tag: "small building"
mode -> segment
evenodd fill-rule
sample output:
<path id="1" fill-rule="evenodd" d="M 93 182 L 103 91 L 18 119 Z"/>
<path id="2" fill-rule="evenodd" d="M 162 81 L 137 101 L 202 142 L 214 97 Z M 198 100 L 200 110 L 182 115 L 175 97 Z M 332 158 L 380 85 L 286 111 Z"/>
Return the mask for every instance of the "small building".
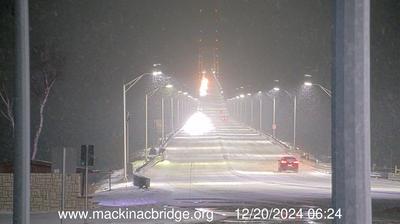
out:
<path id="1" fill-rule="evenodd" d="M 32 160 L 34 161 L 31 161 L 31 173 L 51 173 L 52 171 L 52 163 L 47 161 L 36 160 Z M 13 163 L 11 162 L 8 162 L 0 164 L 0 173 L 13 173 Z"/>

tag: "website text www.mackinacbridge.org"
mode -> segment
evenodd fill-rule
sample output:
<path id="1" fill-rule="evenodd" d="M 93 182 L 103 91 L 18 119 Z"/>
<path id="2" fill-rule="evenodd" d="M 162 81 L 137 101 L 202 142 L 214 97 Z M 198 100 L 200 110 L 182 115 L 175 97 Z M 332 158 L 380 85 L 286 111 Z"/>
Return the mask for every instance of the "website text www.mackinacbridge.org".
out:
<path id="1" fill-rule="evenodd" d="M 200 220 L 210 222 L 214 221 L 214 215 L 212 211 L 199 209 L 193 210 L 181 210 L 174 208 L 168 208 L 166 207 L 162 209 L 156 209 L 152 208 L 147 210 L 131 210 L 128 208 L 121 208 L 114 210 L 75 211 L 58 211 L 58 215 L 59 219 L 64 220 L 116 220 L 114 221 L 123 220 L 162 220 L 169 220 L 179 222 L 190 220 Z"/>

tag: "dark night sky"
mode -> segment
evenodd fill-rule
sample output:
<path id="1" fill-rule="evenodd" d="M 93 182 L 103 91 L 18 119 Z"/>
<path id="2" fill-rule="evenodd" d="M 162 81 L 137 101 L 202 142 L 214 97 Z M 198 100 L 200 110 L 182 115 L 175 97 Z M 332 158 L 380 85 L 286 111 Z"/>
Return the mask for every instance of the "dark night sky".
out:
<path id="1" fill-rule="evenodd" d="M 58 144 L 79 144 L 84 141 L 96 144 L 101 151 L 111 149 L 119 154 L 121 146 L 121 100 L 120 87 L 123 82 L 141 73 L 148 71 L 152 63 L 161 63 L 166 71 L 187 85 L 195 93 L 197 89 L 197 70 L 198 37 L 207 39 L 211 35 L 206 32 L 218 27 L 220 43 L 221 73 L 222 84 L 228 94 L 234 94 L 235 87 L 243 85 L 250 86 L 248 91 L 271 88 L 271 80 L 280 79 L 283 86 L 290 88 L 300 83 L 304 73 L 313 73 L 318 81 L 329 84 L 330 33 L 330 5 L 321 0 L 307 1 L 149 1 L 136 1 L 90 1 L 36 1 L 31 5 L 38 10 L 32 10 L 32 43 L 41 41 L 44 37 L 50 41 L 54 41 L 67 58 L 66 64 L 62 69 L 64 76 L 57 84 L 51 101 L 54 106 L 48 108 L 48 129 L 60 130 L 46 135 L 43 145 L 48 144 L 48 148 Z M 289 140 L 290 132 L 289 109 L 289 105 L 282 102 L 278 119 L 281 129 L 281 137 Z M 219 9 L 219 23 L 205 16 L 200 16 L 200 9 L 207 13 L 215 8 Z M 130 109 L 140 116 L 143 112 L 137 109 L 142 100 L 135 98 Z M 329 133 L 326 132 L 323 148 L 326 154 L 329 150 Z M 324 119 L 324 129 L 329 128 L 329 113 Z M 139 121 L 137 136 L 142 128 Z M 142 142 L 143 138 L 139 138 L 135 142 Z M 324 111 L 329 111 L 329 107 L 324 107 Z"/>
<path id="2" fill-rule="evenodd" d="M 45 151 L 64 145 L 76 147 L 83 143 L 95 143 L 101 155 L 101 162 L 114 167 L 119 167 L 122 148 L 122 123 L 121 86 L 123 82 L 151 69 L 152 63 L 162 63 L 165 71 L 186 84 L 187 88 L 196 92 L 196 76 L 199 30 L 218 28 L 221 46 L 221 77 L 225 90 L 230 96 L 236 94 L 235 88 L 242 85 L 249 86 L 247 91 L 266 90 L 272 88 L 272 81 L 278 78 L 283 87 L 293 92 L 298 91 L 305 73 L 312 74 L 315 81 L 329 87 L 330 83 L 331 38 L 332 17 L 330 0 L 252 0 L 248 1 L 230 0 L 221 1 L 199 0 L 194 1 L 180 0 L 159 1 L 155 0 L 116 1 L 102 0 L 83 1 L 75 0 L 32 0 L 31 5 L 31 47 L 39 46 L 44 42 L 52 43 L 67 60 L 61 69 L 62 77 L 57 81 L 48 106 L 44 133 L 41 144 Z M 400 21 L 399 16 L 400 2 L 395 0 L 374 0 L 372 4 L 372 79 L 373 97 L 372 106 L 373 150 L 389 153 L 393 148 L 399 157 L 399 117 L 399 77 Z M 299 123 L 299 144 L 315 152 L 322 151 L 329 155 L 330 139 L 330 101 L 317 89 L 310 93 L 314 98 L 301 101 Z M 282 138 L 290 140 L 290 123 L 287 117 L 290 112 L 288 100 L 282 97 L 279 121 L 282 125 Z M 215 24 L 212 20 L 199 16 L 199 9 L 210 10 L 216 7 L 220 10 L 219 24 Z M 135 99 L 132 93 L 130 110 L 139 115 L 142 113 L 141 99 Z M 143 140 L 140 135 L 135 137 L 139 143 Z M 388 162 L 384 158 L 380 163 Z M 139 122 L 137 129 L 142 128 Z"/>
<path id="3" fill-rule="evenodd" d="M 40 16 L 32 22 L 33 36 L 42 39 L 44 34 L 58 43 L 75 60 L 68 63 L 80 63 L 90 66 L 86 69 L 108 70 L 109 73 L 118 73 L 121 78 L 127 79 L 133 75 L 148 70 L 153 62 L 161 62 L 167 71 L 191 86 L 196 85 L 195 80 L 198 45 L 196 41 L 201 36 L 199 30 L 205 27 L 218 27 L 221 41 L 221 72 L 227 88 L 247 84 L 260 88 L 265 88 L 269 82 L 277 77 L 290 85 L 294 80 L 301 81 L 303 73 L 311 73 L 325 84 L 329 83 L 330 19 L 331 21 L 330 5 L 325 1 L 318 0 L 306 1 L 204 1 L 174 1 L 94 1 L 51 1 L 33 1 L 33 7 L 43 8 Z M 215 6 L 220 11 L 220 21 L 217 25 L 211 20 L 200 16 L 199 9 L 212 10 Z"/>

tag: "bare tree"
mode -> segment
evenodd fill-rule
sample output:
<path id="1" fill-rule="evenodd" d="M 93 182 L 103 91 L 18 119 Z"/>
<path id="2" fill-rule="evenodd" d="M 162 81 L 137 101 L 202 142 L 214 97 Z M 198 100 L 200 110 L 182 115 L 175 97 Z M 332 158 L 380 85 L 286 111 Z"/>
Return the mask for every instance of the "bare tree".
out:
<path id="1" fill-rule="evenodd" d="M 33 141 L 32 156 L 32 160 L 36 159 L 40 137 L 42 133 L 45 115 L 45 108 L 47 104 L 49 96 L 56 80 L 58 76 L 58 66 L 62 63 L 62 59 L 47 45 L 46 45 L 38 50 L 33 49 L 38 55 L 39 60 L 36 65 L 32 74 L 31 81 L 32 91 L 37 97 L 39 101 L 39 119 L 38 124 L 36 128 Z"/>
<path id="2" fill-rule="evenodd" d="M 14 131 L 15 125 L 13 107 L 13 103 L 12 99 L 8 96 L 6 87 L 4 83 L 3 83 L 0 89 L 0 94 L 1 104 L 3 105 L 0 110 L 1 115 L 10 122 L 10 124 L 11 130 L 13 134 L 12 134 L 14 137 Z"/>

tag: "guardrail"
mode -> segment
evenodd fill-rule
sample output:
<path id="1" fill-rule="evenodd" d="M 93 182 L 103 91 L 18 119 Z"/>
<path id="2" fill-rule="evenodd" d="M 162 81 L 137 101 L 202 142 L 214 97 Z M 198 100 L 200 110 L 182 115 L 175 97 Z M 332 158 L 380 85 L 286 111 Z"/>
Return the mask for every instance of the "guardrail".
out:
<path id="1" fill-rule="evenodd" d="M 145 176 L 144 174 L 147 169 L 152 167 L 154 166 L 165 159 L 166 148 L 171 140 L 176 134 L 180 132 L 180 129 L 176 131 L 167 136 L 166 140 L 159 145 L 159 150 L 157 154 L 152 157 L 142 165 L 135 169 L 133 169 L 133 185 L 138 187 L 141 188 L 146 188 L 146 189 L 150 187 L 150 178 Z M 163 151 L 159 151 L 162 149 L 163 149 Z"/>

